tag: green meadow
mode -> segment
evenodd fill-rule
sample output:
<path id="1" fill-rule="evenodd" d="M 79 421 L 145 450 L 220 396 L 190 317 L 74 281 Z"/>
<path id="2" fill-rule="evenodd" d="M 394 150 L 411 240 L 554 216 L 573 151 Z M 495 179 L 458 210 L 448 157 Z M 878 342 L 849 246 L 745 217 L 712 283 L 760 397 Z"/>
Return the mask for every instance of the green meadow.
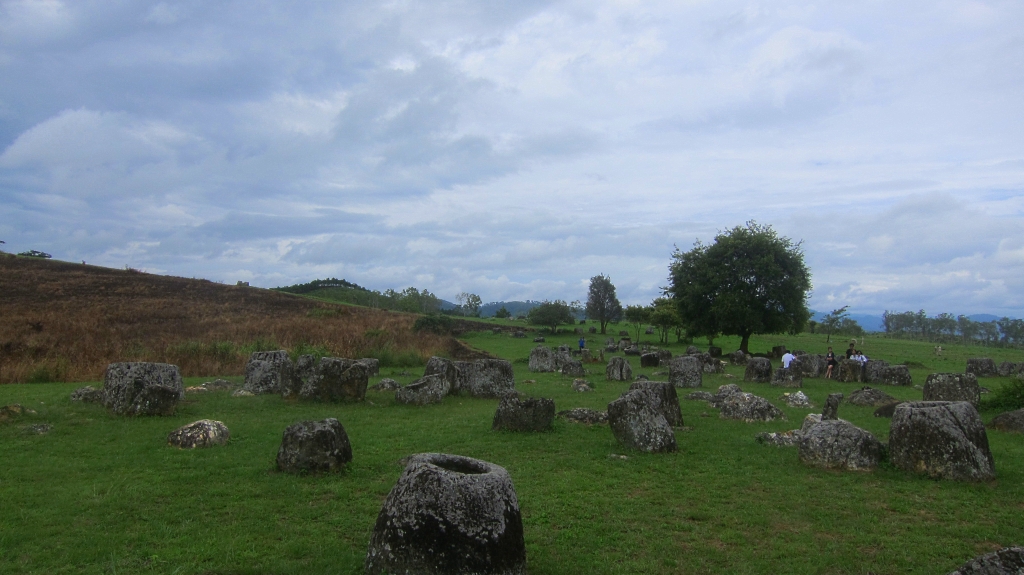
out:
<path id="1" fill-rule="evenodd" d="M 946 573 L 976 555 L 1024 541 L 1024 436 L 989 430 L 998 478 L 989 484 L 953 483 L 910 475 L 885 465 L 871 473 L 836 472 L 804 467 L 795 449 L 759 445 L 756 433 L 797 428 L 806 414 L 818 412 L 828 393 L 853 391 L 861 385 L 807 378 L 803 386 L 815 409 L 790 409 L 778 399 L 786 390 L 742 382 L 742 367 L 729 366 L 724 374 L 704 375 L 705 391 L 730 382 L 773 401 L 789 419 L 755 425 L 720 418 L 705 402 L 680 400 L 685 426 L 675 431 L 680 451 L 670 454 L 633 453 L 618 445 L 607 426 L 585 426 L 557 419 L 552 432 L 531 434 L 491 431 L 491 420 L 498 401 L 452 396 L 439 405 L 416 407 L 395 404 L 393 394 L 371 391 L 359 404 L 324 404 L 289 401 L 276 396 L 233 397 L 226 391 L 189 394 L 173 417 L 122 418 L 110 415 L 99 405 L 72 403 L 68 395 L 83 384 L 46 383 L 0 385 L 0 405 L 17 403 L 36 411 L 0 425 L 0 573 L 360 574 L 371 530 L 381 504 L 402 470 L 401 459 L 412 453 L 438 451 L 480 458 L 507 468 L 514 482 L 523 514 L 529 569 L 531 574 L 816 573 Z M 485 331 L 464 334 L 466 344 L 513 361 L 519 391 L 554 399 L 558 410 L 580 407 L 603 409 L 630 384 L 605 381 L 603 364 L 587 364 L 595 392 L 582 394 L 570 390 L 571 377 L 528 372 L 526 363 L 535 333 L 522 340 Z M 341 474 L 296 476 L 276 472 L 274 462 L 284 428 L 296 421 L 338 417 L 351 439 L 355 459 Z M 868 336 L 860 347 L 869 357 L 909 364 L 917 386 L 932 372 L 963 371 L 968 356 L 1023 361 L 1020 350 L 949 346 L 936 358 L 931 344 Z M 232 434 L 227 446 L 189 451 L 168 447 L 165 437 L 177 427 L 205 417 L 225 422 Z M 750 351 L 765 351 L 773 345 L 824 353 L 824 335 L 753 337 Z M 872 409 L 842 404 L 839 415 L 888 441 L 889 419 L 874 418 Z M 422 374 L 422 368 L 384 368 L 380 375 L 408 383 Z M 921 399 L 918 388 L 877 386 L 899 399 Z M 635 373 L 666 380 L 665 368 L 640 368 L 637 356 L 629 358 Z M 546 345 L 576 345 L 577 335 L 547 336 Z M 1009 378 L 984 378 L 979 383 L 993 391 L 1009 383 Z M 714 341 L 728 352 L 738 347 L 737 337 Z M 591 349 L 601 349 L 606 336 L 588 334 Z M 47 434 L 33 434 L 31 425 L 52 424 Z M 833 345 L 840 354 L 848 341 L 840 337 Z M 673 343 L 666 347 L 680 354 L 686 345 Z M 187 387 L 213 378 L 188 378 Z M 986 423 L 998 412 L 982 409 Z M 643 342 L 656 344 L 656 336 L 644 335 Z M 509 321 L 491 320 L 494 325 L 518 325 Z"/>

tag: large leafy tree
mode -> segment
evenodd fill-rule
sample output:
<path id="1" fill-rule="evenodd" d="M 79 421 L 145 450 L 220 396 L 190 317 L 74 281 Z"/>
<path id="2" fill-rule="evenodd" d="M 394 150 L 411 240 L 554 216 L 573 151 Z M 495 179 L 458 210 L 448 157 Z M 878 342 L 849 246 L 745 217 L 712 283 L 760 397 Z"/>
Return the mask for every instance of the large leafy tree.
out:
<path id="1" fill-rule="evenodd" d="M 664 344 L 668 344 L 668 334 L 674 328 L 680 325 L 680 322 L 676 305 L 668 298 L 661 297 L 655 299 L 649 307 L 650 311 L 649 322 L 658 329 L 660 343 Z"/>
<path id="2" fill-rule="evenodd" d="M 651 309 L 647 307 L 638 305 L 631 305 L 626 307 L 624 314 L 625 318 L 636 332 L 635 342 L 639 344 L 643 326 L 649 322 L 651 315 Z"/>
<path id="3" fill-rule="evenodd" d="M 575 323 L 575 319 L 574 312 L 576 311 L 578 302 L 569 304 L 561 300 L 556 300 L 552 301 L 545 301 L 530 310 L 528 316 L 529 324 L 550 327 L 552 334 L 556 333 L 558 325 L 570 324 Z"/>
<path id="4" fill-rule="evenodd" d="M 805 299 L 811 286 L 810 273 L 804 263 L 800 243 L 778 235 L 771 227 L 751 222 L 717 234 L 713 244 L 705 245 L 698 240 L 690 251 L 682 252 L 676 248 L 670 268 L 670 285 L 665 292 L 676 301 L 681 321 L 687 326 L 687 332 L 695 336 L 736 335 L 741 337 L 740 349 L 747 353 L 751 334 L 794 332 L 802 330 L 811 315 Z"/>
<path id="5" fill-rule="evenodd" d="M 605 334 L 607 324 L 611 321 L 621 319 L 623 309 L 616 295 L 616 290 L 609 277 L 602 274 L 591 278 L 585 311 L 587 318 L 599 321 L 601 334 Z"/>

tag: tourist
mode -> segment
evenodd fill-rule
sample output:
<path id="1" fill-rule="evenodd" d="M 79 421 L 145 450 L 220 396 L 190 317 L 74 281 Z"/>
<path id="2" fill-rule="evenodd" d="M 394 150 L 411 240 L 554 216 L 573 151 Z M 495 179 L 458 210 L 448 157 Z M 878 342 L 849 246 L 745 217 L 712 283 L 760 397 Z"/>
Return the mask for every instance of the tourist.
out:
<path id="1" fill-rule="evenodd" d="M 581 337 L 578 342 L 579 348 L 581 352 L 585 347 L 586 342 L 585 337 Z"/>
<path id="2" fill-rule="evenodd" d="M 835 355 L 831 346 L 829 346 L 827 353 L 825 357 L 827 364 L 827 370 L 825 376 L 826 378 L 831 379 L 834 371 L 834 367 L 838 365 Z"/>
<path id="3" fill-rule="evenodd" d="M 795 356 L 791 352 L 787 351 L 781 358 L 783 368 L 788 369 L 791 363 L 795 358 Z"/>

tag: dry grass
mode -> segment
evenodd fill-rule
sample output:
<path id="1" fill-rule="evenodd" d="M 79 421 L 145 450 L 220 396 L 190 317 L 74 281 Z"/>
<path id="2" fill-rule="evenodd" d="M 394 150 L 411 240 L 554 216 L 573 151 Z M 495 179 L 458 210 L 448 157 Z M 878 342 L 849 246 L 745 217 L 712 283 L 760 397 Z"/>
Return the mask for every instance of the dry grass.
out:
<path id="1" fill-rule="evenodd" d="M 453 338 L 412 332 L 415 315 L 326 303 L 264 289 L 229 286 L 202 280 L 163 276 L 63 262 L 22 258 L 0 253 L 0 383 L 35 381 L 87 381 L 100 379 L 108 363 L 118 361 L 157 361 L 177 364 L 185 376 L 240 375 L 250 352 L 259 349 L 316 349 L 338 357 L 395 356 L 425 358 L 436 354 L 459 355 L 458 345 Z"/>

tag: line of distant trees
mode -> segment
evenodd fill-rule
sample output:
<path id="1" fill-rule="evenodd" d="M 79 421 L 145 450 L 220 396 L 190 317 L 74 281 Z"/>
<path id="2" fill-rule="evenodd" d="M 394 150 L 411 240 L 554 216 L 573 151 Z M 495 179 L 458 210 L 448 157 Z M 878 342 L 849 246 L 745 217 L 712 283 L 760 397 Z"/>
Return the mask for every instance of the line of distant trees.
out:
<path id="1" fill-rule="evenodd" d="M 1007 347 L 1015 347 L 1024 345 L 1024 320 L 1005 317 L 991 321 L 975 321 L 964 315 L 955 316 L 944 312 L 930 318 L 923 309 L 916 312 L 909 311 L 901 312 L 886 311 L 883 315 L 883 323 L 886 336 L 899 339 L 912 339 L 940 343 L 953 343 Z"/>
<path id="2" fill-rule="evenodd" d="M 450 315 L 473 316 L 480 316 L 481 299 L 478 295 L 466 292 L 460 293 L 457 297 L 458 305 L 445 309 L 443 300 L 427 290 L 409 287 L 399 291 L 388 289 L 383 291 L 371 290 L 343 279 L 327 278 L 290 286 L 273 288 L 277 291 L 303 295 L 309 295 L 323 299 L 375 308 L 414 313 L 433 314 L 441 313 Z"/>

